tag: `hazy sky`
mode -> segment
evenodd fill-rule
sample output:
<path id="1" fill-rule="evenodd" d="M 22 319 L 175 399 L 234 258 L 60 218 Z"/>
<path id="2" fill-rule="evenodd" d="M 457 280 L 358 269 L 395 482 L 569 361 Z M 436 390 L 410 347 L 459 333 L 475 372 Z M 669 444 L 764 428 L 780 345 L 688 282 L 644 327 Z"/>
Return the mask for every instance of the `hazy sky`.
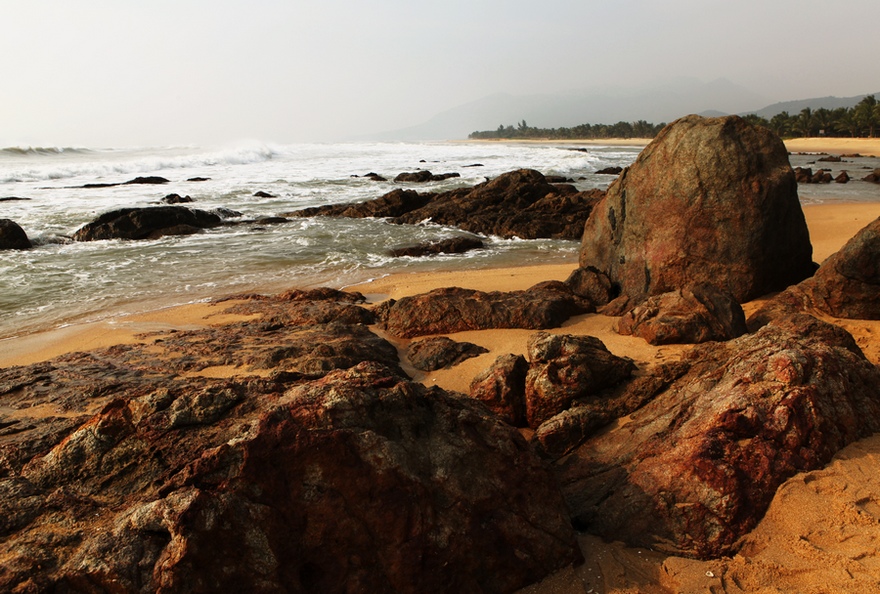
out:
<path id="1" fill-rule="evenodd" d="M 877 62 L 880 39 L 869 23 L 877 15 L 877 0 L 511 0 L 139 0 L 3 0 L 0 27 L 0 145 L 115 146 L 143 144 L 216 143 L 247 139 L 283 142 L 332 139 L 416 125 L 445 110 L 496 92 L 526 94 L 615 85 L 632 86 L 666 77 L 693 76 L 706 82 L 723 77 L 777 101 L 830 95 L 849 96 L 880 90 Z"/>

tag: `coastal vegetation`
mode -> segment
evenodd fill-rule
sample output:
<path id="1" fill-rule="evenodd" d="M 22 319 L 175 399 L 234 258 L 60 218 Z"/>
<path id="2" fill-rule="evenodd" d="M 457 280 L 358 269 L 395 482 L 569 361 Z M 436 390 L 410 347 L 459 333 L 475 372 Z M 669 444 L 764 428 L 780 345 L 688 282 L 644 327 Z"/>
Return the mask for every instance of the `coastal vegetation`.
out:
<path id="1" fill-rule="evenodd" d="M 783 138 L 806 137 L 863 137 L 876 138 L 880 127 L 880 104 L 874 95 L 868 95 L 853 107 L 843 107 L 834 109 L 818 108 L 814 110 L 808 107 L 795 114 L 783 111 L 768 119 L 754 113 L 743 116 L 750 123 L 768 128 Z M 516 125 L 499 125 L 496 130 L 476 131 L 469 135 L 469 139 L 548 139 L 552 140 L 622 138 L 653 138 L 666 124 L 655 124 L 642 120 L 634 122 L 618 122 L 614 124 L 582 124 L 574 127 L 540 128 L 530 126 L 523 120 Z"/>

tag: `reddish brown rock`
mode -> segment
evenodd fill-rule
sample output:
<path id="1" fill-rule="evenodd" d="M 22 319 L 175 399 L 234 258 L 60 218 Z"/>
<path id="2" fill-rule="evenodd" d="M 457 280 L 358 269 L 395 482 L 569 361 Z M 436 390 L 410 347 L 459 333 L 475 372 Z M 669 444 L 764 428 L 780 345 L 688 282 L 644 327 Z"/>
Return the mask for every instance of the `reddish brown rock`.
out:
<path id="1" fill-rule="evenodd" d="M 532 437 L 532 443 L 538 453 L 546 458 L 557 459 L 567 453 L 610 423 L 634 412 L 649 402 L 673 382 L 687 372 L 690 365 L 686 362 L 676 362 L 661 365 L 599 393 L 578 398 L 573 402 L 571 407 L 552 417 L 539 426 Z"/>
<path id="2" fill-rule="evenodd" d="M 528 363 L 525 358 L 520 355 L 500 355 L 492 365 L 473 379 L 470 386 L 470 397 L 479 400 L 503 420 L 516 427 L 526 427 L 525 416 L 525 383 L 528 370 Z"/>
<path id="3" fill-rule="evenodd" d="M 715 289 L 712 285 L 702 284 L 651 297 L 621 317 L 617 325 L 617 331 L 621 334 L 641 337 L 652 345 L 671 344 L 693 344 L 711 341 L 722 341 L 737 337 L 747 332 L 745 315 L 741 307 L 731 294 Z"/>
<path id="4" fill-rule="evenodd" d="M 871 173 L 866 176 L 861 180 L 873 183 L 880 183 L 880 169 L 876 169 Z"/>
<path id="5" fill-rule="evenodd" d="M 754 329 L 783 314 L 814 308 L 836 317 L 873 320 L 880 319 L 880 219 L 876 219 L 861 230 L 838 251 L 822 263 L 815 275 L 777 295 L 749 318 L 749 327 Z"/>
<path id="6" fill-rule="evenodd" d="M 847 171 L 841 171 L 836 178 L 834 178 L 835 183 L 839 183 L 844 184 L 849 182 L 851 178 L 850 177 Z"/>
<path id="7" fill-rule="evenodd" d="M 568 408 L 575 399 L 594 394 L 629 377 L 635 369 L 633 362 L 613 355 L 597 337 L 584 336 L 558 335 L 540 332 L 530 336 L 527 347 L 530 365 L 525 379 L 525 421 L 530 428 L 538 428 L 543 422 Z"/>
<path id="8" fill-rule="evenodd" d="M 853 341 L 836 342 L 835 332 L 801 333 L 796 323 L 771 324 L 754 333 L 728 342 L 696 346 L 689 356 L 690 370 L 650 403 L 630 415 L 628 422 L 588 440 L 558 464 L 559 477 L 576 522 L 583 529 L 605 537 L 676 554 L 706 558 L 734 553 L 737 540 L 757 524 L 780 484 L 795 473 L 821 467 L 843 446 L 880 429 L 880 370 L 851 350 Z"/>
<path id="9" fill-rule="evenodd" d="M 766 128 L 750 125 L 739 117 L 707 118 L 689 115 L 667 126 L 609 188 L 605 199 L 596 206 L 585 227 L 580 256 L 581 268 L 592 266 L 607 274 L 623 295 L 639 299 L 705 281 L 731 293 L 739 302 L 782 289 L 812 274 L 811 245 L 787 152 L 781 140 Z"/>
<path id="10" fill-rule="evenodd" d="M 444 368 L 452 367 L 466 360 L 487 352 L 488 350 L 476 344 L 465 342 L 457 342 L 445 337 L 435 337 L 412 342 L 407 349 L 407 357 L 412 365 L 417 369 L 424 371 L 432 371 Z"/>
<path id="11" fill-rule="evenodd" d="M 594 306 L 584 299 L 574 295 L 566 285 L 560 282 L 544 282 L 524 291 L 502 292 L 485 292 L 457 287 L 437 289 L 430 292 L 383 303 L 376 311 L 388 332 L 396 336 L 408 338 L 433 334 L 446 334 L 469 330 L 504 328 L 545 329 L 556 327 L 573 315 L 595 311 Z"/>
<path id="12" fill-rule="evenodd" d="M 155 342 L 72 355 L 44 364 L 0 370 L 0 584 L 1 591 L 218 592 L 462 591 L 513 592 L 580 558 L 563 499 L 552 477 L 518 432 L 473 401 L 407 381 L 397 367 L 385 365 L 380 343 L 365 346 L 361 361 L 349 367 L 301 374 L 299 356 L 283 360 L 268 379 L 249 375 L 222 381 L 185 373 L 202 353 L 214 353 L 214 361 L 244 367 L 243 360 L 267 361 L 297 333 L 313 331 L 313 349 L 329 343 L 322 329 L 363 328 L 359 323 L 297 325 L 261 322 L 257 316 L 245 325 L 220 326 L 200 332 L 159 333 Z M 283 318 L 282 312 L 321 294 L 334 304 L 358 297 L 322 292 L 293 292 L 278 298 L 252 298 L 238 305 L 251 313 Z"/>
<path id="13" fill-rule="evenodd" d="M 591 266 L 586 268 L 577 268 L 573 271 L 565 282 L 571 289 L 574 294 L 586 299 L 598 307 L 606 305 L 616 296 L 610 280 L 607 275 Z"/>

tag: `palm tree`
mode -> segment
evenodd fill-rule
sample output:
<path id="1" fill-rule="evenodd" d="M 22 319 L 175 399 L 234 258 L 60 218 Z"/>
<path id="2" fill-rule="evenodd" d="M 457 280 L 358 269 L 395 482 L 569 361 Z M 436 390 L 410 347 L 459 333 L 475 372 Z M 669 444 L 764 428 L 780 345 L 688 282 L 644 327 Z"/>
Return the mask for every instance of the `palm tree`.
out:
<path id="1" fill-rule="evenodd" d="M 814 127 L 814 117 L 811 108 L 807 107 L 802 109 L 799 115 L 795 118 L 794 125 L 795 131 L 802 133 L 803 137 L 807 137 L 810 136 Z"/>
<path id="2" fill-rule="evenodd" d="M 774 131 L 778 136 L 783 137 L 787 135 L 791 132 L 791 126 L 792 118 L 787 111 L 782 111 L 782 112 L 773 116 L 770 121 L 769 124 L 770 129 Z"/>
<path id="3" fill-rule="evenodd" d="M 860 135 L 862 128 L 859 121 L 856 117 L 853 109 L 847 109 L 842 115 L 837 118 L 834 127 L 839 131 L 849 133 L 854 138 Z"/>
<path id="4" fill-rule="evenodd" d="M 863 127 L 867 129 L 870 137 L 875 137 L 875 133 L 878 121 L 876 114 L 877 101 L 872 94 L 863 98 L 855 107 L 855 117 Z"/>

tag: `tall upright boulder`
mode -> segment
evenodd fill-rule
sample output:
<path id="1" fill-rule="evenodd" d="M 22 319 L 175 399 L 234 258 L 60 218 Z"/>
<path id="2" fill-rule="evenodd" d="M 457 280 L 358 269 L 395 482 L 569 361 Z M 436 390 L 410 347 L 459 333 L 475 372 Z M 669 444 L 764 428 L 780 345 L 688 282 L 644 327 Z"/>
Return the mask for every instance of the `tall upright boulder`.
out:
<path id="1" fill-rule="evenodd" d="M 636 300 L 704 282 L 730 292 L 741 302 L 797 283 L 812 274 L 812 245 L 797 194 L 797 186 L 783 142 L 768 129 L 751 125 L 737 116 L 705 118 L 693 114 L 669 124 L 609 188 L 606 197 L 594 209 L 585 227 L 579 261 L 581 269 L 593 266 L 607 275 L 622 294 Z"/>

